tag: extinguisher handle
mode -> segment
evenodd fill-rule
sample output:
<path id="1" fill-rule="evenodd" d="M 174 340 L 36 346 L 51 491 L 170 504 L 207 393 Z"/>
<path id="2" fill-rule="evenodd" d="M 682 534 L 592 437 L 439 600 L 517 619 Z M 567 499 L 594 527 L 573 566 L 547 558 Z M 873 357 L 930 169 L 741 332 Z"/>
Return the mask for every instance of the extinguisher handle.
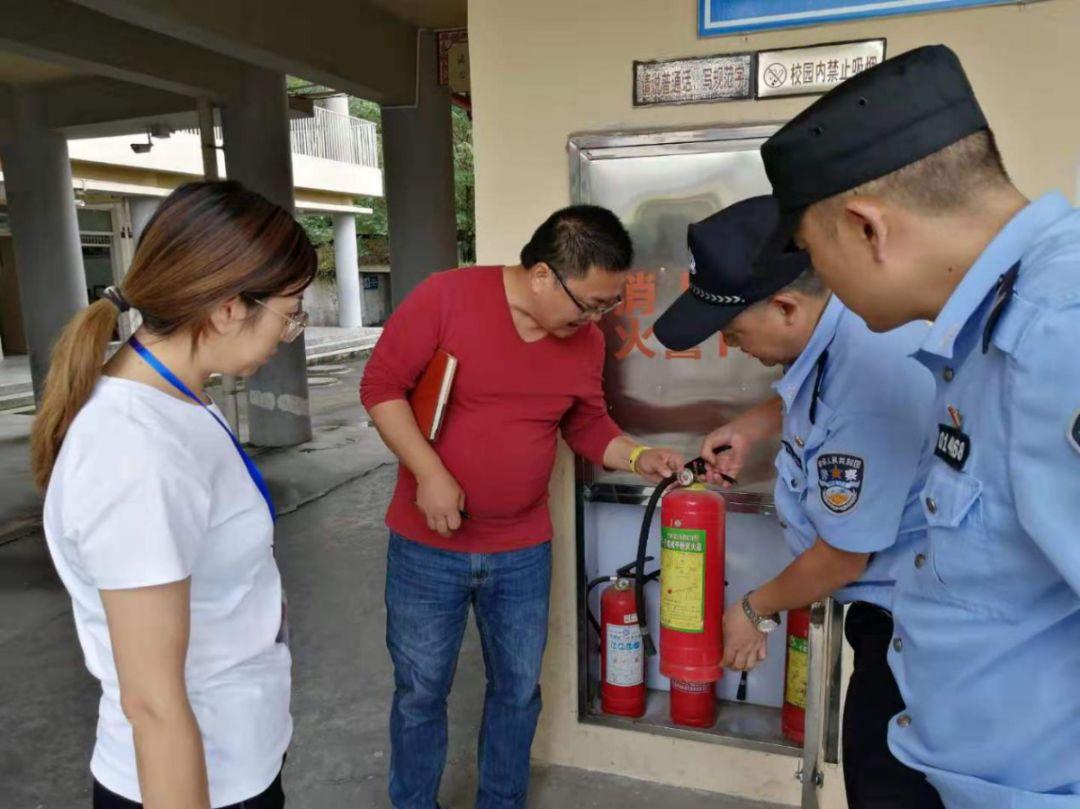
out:
<path id="1" fill-rule="evenodd" d="M 705 475 L 707 471 L 707 462 L 701 457 L 697 457 L 688 462 L 684 468 L 692 472 L 695 478 Z M 735 478 L 723 473 L 719 473 L 722 479 L 730 485 L 737 485 L 738 481 Z M 732 449 L 731 445 L 722 445 L 714 449 L 714 454 L 718 454 Z"/>

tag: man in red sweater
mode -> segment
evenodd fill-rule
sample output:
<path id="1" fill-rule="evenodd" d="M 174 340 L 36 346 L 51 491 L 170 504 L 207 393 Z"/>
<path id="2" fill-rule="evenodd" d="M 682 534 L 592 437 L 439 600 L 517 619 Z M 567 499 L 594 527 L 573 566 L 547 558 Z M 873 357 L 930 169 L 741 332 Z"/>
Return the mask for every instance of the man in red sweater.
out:
<path id="1" fill-rule="evenodd" d="M 575 452 L 610 469 L 631 471 L 653 481 L 678 471 L 684 461 L 673 450 L 646 448 L 624 434 L 609 416 L 602 389 L 604 339 L 595 322 L 617 306 L 633 253 L 631 239 L 613 212 L 594 206 L 574 206 L 551 215 L 522 250 L 519 266 L 467 268 L 434 274 L 417 287 L 391 317 L 367 366 L 360 395 L 382 437 L 401 462 L 397 486 L 387 516 L 390 538 L 386 587 L 387 643 L 395 668 L 395 692 L 391 714 L 390 798 L 396 809 L 434 809 L 447 750 L 446 705 L 471 604 L 483 645 L 488 684 L 480 738 L 477 809 L 525 807 L 531 745 L 541 706 L 539 680 L 547 631 L 552 527 L 547 493 L 559 431 Z M 459 365 L 442 430 L 434 445 L 425 441 L 406 399 L 439 348 L 458 358 Z"/>

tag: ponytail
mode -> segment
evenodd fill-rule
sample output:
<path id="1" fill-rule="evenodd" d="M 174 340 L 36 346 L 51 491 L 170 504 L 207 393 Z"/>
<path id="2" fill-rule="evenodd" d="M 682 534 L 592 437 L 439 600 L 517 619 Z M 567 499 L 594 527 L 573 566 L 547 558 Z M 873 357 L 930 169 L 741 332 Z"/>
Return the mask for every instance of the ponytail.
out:
<path id="1" fill-rule="evenodd" d="M 31 432 L 31 469 L 36 484 L 42 491 L 47 487 L 56 459 L 65 436 L 76 415 L 89 399 L 102 373 L 107 345 L 118 323 L 119 311 L 113 302 L 102 299 L 82 310 L 66 326 L 54 348 L 41 402 Z"/>

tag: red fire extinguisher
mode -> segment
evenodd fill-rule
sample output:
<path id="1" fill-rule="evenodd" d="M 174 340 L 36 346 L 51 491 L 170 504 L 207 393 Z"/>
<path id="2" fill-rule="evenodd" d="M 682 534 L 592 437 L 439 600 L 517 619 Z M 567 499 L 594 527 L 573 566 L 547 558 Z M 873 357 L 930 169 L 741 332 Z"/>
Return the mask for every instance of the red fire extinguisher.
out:
<path id="1" fill-rule="evenodd" d="M 800 745 L 804 744 L 805 736 L 805 713 L 807 694 L 810 612 L 809 608 L 788 611 L 786 667 L 784 700 L 781 713 L 782 732 L 785 737 Z"/>
<path id="2" fill-rule="evenodd" d="M 644 653 L 632 583 L 627 578 L 619 578 L 605 589 L 601 597 L 601 706 L 604 713 L 636 718 L 644 715 L 646 707 L 646 688 L 644 674 Z"/>
<path id="3" fill-rule="evenodd" d="M 705 462 L 697 457 L 675 475 L 664 479 L 655 489 L 647 504 L 639 536 L 636 569 L 643 570 L 652 519 L 658 504 L 663 496 L 661 541 L 660 672 L 671 680 L 670 705 L 672 720 L 677 724 L 706 728 L 716 722 L 715 685 L 722 675 L 722 624 L 724 597 L 725 503 L 721 496 L 694 482 L 705 470 Z M 636 579 L 635 603 L 641 605 L 638 615 L 645 651 L 650 655 L 657 653 L 648 629 L 642 577 Z M 664 496 L 664 492 L 677 483 L 681 488 Z M 722 446 L 717 452 L 731 448 Z"/>
<path id="4" fill-rule="evenodd" d="M 661 507 L 661 537 L 660 672 L 671 679 L 671 712 L 674 723 L 698 727 L 712 726 L 716 717 L 715 685 L 722 675 L 722 622 L 724 599 L 725 502 L 721 496 L 696 483 L 666 494 Z"/>

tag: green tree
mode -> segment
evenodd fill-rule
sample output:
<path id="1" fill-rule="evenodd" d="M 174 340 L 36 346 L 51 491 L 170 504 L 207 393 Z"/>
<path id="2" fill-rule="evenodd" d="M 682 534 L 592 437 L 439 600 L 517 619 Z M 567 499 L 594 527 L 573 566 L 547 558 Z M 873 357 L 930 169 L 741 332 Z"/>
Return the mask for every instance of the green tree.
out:
<path id="1" fill-rule="evenodd" d="M 475 229 L 474 172 L 471 116 L 463 109 L 455 105 L 452 109 L 453 141 L 457 238 L 462 259 L 466 263 L 474 263 L 476 259 L 475 246 Z"/>

